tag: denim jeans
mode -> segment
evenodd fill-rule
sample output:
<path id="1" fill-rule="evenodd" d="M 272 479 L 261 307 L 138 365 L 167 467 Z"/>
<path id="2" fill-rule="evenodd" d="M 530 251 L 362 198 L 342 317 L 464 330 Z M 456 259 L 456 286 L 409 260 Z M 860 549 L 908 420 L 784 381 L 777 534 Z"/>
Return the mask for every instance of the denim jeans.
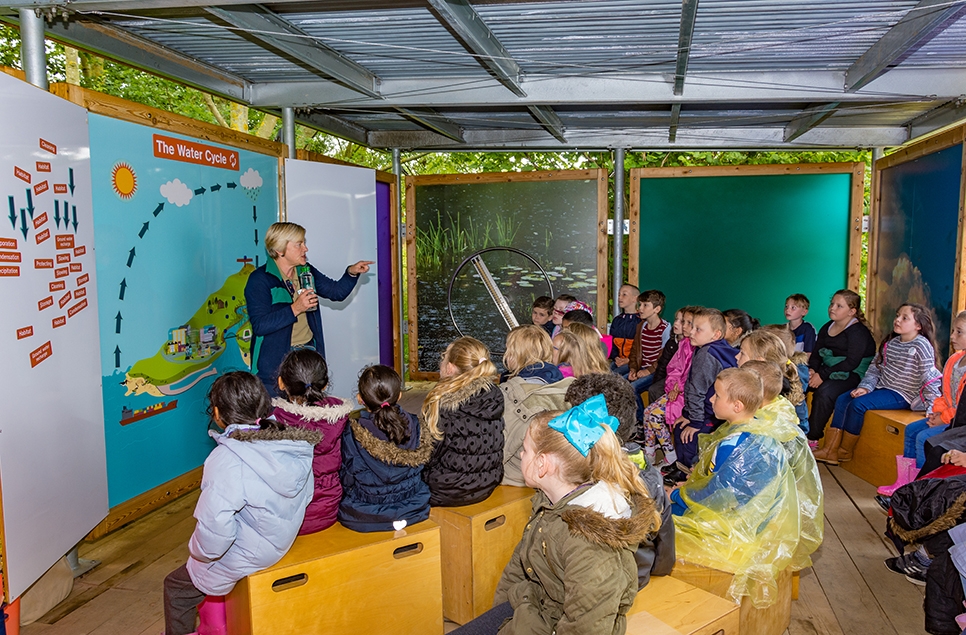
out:
<path id="1" fill-rule="evenodd" d="M 889 389 L 876 389 L 865 395 L 855 398 L 851 397 L 851 392 L 844 393 L 836 400 L 831 427 L 842 429 L 848 434 L 859 435 L 863 426 L 865 413 L 869 410 L 888 410 L 909 409 L 909 403 L 898 393 Z"/>
<path id="2" fill-rule="evenodd" d="M 925 444 L 926 440 L 944 431 L 949 427 L 945 424 L 933 427 L 929 426 L 925 418 L 907 425 L 905 430 L 904 445 L 904 452 L 903 456 L 907 458 L 916 458 L 916 464 L 918 468 L 921 468 L 925 462 Z"/>
<path id="3" fill-rule="evenodd" d="M 637 422 L 643 421 L 644 407 L 643 401 L 641 397 L 641 393 L 647 390 L 653 382 L 654 378 L 652 373 L 630 382 L 634 392 L 637 403 Z"/>

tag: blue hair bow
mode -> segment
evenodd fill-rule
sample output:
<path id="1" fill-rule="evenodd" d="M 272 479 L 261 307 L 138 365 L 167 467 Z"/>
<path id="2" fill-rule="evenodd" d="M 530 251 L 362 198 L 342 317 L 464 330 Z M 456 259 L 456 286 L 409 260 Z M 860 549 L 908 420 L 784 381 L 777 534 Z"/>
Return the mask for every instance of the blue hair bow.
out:
<path id="1" fill-rule="evenodd" d="M 591 449 L 600 439 L 605 434 L 601 424 L 608 425 L 616 434 L 619 424 L 617 417 L 609 415 L 603 395 L 596 395 L 556 417 L 549 422 L 549 427 L 562 433 L 565 437 L 585 458 Z"/>

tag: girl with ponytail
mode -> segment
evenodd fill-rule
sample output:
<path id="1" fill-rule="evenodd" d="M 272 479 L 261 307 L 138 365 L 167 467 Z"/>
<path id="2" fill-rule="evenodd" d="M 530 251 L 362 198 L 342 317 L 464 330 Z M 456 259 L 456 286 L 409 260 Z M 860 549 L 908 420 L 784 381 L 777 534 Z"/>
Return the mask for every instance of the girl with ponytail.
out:
<path id="1" fill-rule="evenodd" d="M 431 493 L 430 503 L 434 506 L 460 506 L 476 503 L 486 499 L 503 479 L 504 424 L 503 419 L 504 403 L 502 391 L 495 384 L 498 374 L 484 343 L 470 337 L 462 337 L 451 343 L 444 352 L 440 365 L 440 380 L 427 396 L 422 409 L 423 420 L 436 443 L 423 475 Z"/>
<path id="2" fill-rule="evenodd" d="M 342 491 L 339 475 L 341 461 L 340 440 L 352 407 L 346 400 L 325 394 L 329 379 L 328 369 L 325 359 L 315 350 L 304 348 L 288 353 L 279 368 L 277 382 L 280 396 L 272 400 L 274 418 L 287 425 L 321 433 L 323 439 L 315 445 L 313 460 L 314 490 L 312 501 L 307 508 L 299 535 L 310 534 L 327 528 L 335 523 Z"/>
<path id="3" fill-rule="evenodd" d="M 498 585 L 493 609 L 454 632 L 463 635 L 491 633 L 550 635 L 554 633 L 593 634 L 626 632 L 626 615 L 638 591 L 638 574 L 634 554 L 639 544 L 659 528 L 660 518 L 636 467 L 625 454 L 615 433 L 619 421 L 608 413 L 604 396 L 598 394 L 566 412 L 544 412 L 532 419 L 523 442 L 522 468 L 526 484 L 538 490 L 534 497 L 532 515 Z"/>
<path id="4" fill-rule="evenodd" d="M 359 378 L 357 400 L 365 409 L 358 420 L 353 420 L 342 435 L 342 467 L 340 473 L 345 494 L 338 511 L 338 520 L 348 528 L 359 532 L 392 531 L 427 519 L 429 515 L 429 489 L 420 476 L 432 450 L 432 437 L 426 424 L 420 425 L 416 416 L 402 409 L 397 403 L 401 388 L 401 379 L 395 370 L 386 366 L 374 365 L 363 369 Z"/>

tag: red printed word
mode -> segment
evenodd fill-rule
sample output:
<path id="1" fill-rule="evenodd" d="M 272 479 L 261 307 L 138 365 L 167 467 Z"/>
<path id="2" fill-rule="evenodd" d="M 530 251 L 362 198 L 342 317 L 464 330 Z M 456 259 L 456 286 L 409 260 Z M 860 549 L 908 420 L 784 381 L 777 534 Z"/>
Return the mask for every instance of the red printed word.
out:
<path id="1" fill-rule="evenodd" d="M 77 278 L 76 284 L 79 286 L 86 284 L 89 280 L 89 274 L 83 274 Z"/>
<path id="2" fill-rule="evenodd" d="M 82 310 L 87 307 L 88 303 L 86 299 L 84 299 L 72 306 L 68 310 L 68 317 L 73 317 Z"/>
<path id="3" fill-rule="evenodd" d="M 57 154 L 57 146 L 54 144 L 41 138 L 39 140 L 39 146 L 40 148 L 53 154 Z"/>
<path id="4" fill-rule="evenodd" d="M 153 134 L 153 148 L 155 157 L 239 171 L 239 156 L 238 152 L 204 144 L 192 142 L 156 134 Z"/>
<path id="5" fill-rule="evenodd" d="M 41 194 L 49 189 L 48 183 L 46 180 L 40 183 L 39 183 L 34 186 L 34 194 L 37 195 Z"/>
<path id="6" fill-rule="evenodd" d="M 66 289 L 66 282 L 62 280 L 58 281 L 53 281 L 49 283 L 49 290 L 51 293 L 62 290 Z"/>
<path id="7" fill-rule="evenodd" d="M 54 267 L 54 263 L 53 259 L 34 259 L 34 269 L 51 269 Z"/>
<path id="8" fill-rule="evenodd" d="M 36 171 L 39 172 L 47 172 L 47 173 L 51 172 L 51 163 L 42 161 L 36 161 Z"/>
<path id="9" fill-rule="evenodd" d="M 71 301 L 72 297 L 72 293 L 68 291 L 65 295 L 60 298 L 58 302 L 60 308 L 62 309 L 67 303 Z"/>
<path id="10" fill-rule="evenodd" d="M 19 277 L 20 273 L 20 267 L 16 266 L 0 266 L 0 277 Z"/>
<path id="11" fill-rule="evenodd" d="M 62 268 L 57 268 L 54 272 L 55 278 L 60 278 L 65 277 L 69 275 L 69 267 L 64 267 Z"/>
<path id="12" fill-rule="evenodd" d="M 58 184 L 54 183 L 54 194 L 66 194 L 68 190 L 67 184 Z"/>
<path id="13" fill-rule="evenodd" d="M 21 328 L 17 329 L 16 335 L 18 340 L 33 336 L 33 327 L 31 326 Z"/>
<path id="14" fill-rule="evenodd" d="M 31 175 L 26 171 L 14 165 L 14 175 L 18 178 L 24 181 L 29 184 L 31 183 Z"/>
<path id="15" fill-rule="evenodd" d="M 35 238 L 36 242 L 38 245 L 44 242 L 50 238 L 50 230 L 46 229 L 36 235 Z"/>
<path id="16" fill-rule="evenodd" d="M 82 271 L 82 263 L 75 263 L 71 262 L 69 266 L 70 272 L 74 273 L 78 273 Z"/>
<path id="17" fill-rule="evenodd" d="M 79 299 L 83 297 L 86 297 L 87 292 L 86 287 L 82 287 L 74 291 L 73 295 L 74 299 Z"/>
<path id="18" fill-rule="evenodd" d="M 57 328 L 63 326 L 67 324 L 67 318 L 64 316 L 58 316 L 52 320 L 52 324 L 53 328 Z"/>
<path id="19" fill-rule="evenodd" d="M 17 240 L 14 238 L 0 238 L 0 249 L 17 249 Z"/>
<path id="20" fill-rule="evenodd" d="M 58 249 L 70 249 L 74 247 L 74 236 L 70 234 L 65 235 L 55 235 L 56 247 Z"/>
<path id="21" fill-rule="evenodd" d="M 38 228 L 48 221 L 48 217 L 46 213 L 44 213 L 37 217 L 33 221 L 33 225 L 36 230 Z"/>
<path id="22" fill-rule="evenodd" d="M 75 257 L 80 257 L 86 254 L 86 246 L 79 246 L 74 248 L 73 252 Z"/>
<path id="23" fill-rule="evenodd" d="M 31 367 L 35 367 L 40 363 L 52 355 L 52 349 L 51 342 L 49 341 L 30 353 Z"/>
<path id="24" fill-rule="evenodd" d="M 71 262 L 71 255 L 68 253 L 60 253 L 62 254 L 57 254 L 56 259 L 57 264 L 63 264 Z"/>
<path id="25" fill-rule="evenodd" d="M 38 302 L 38 310 L 42 311 L 43 310 L 53 305 L 54 301 L 52 297 L 48 296 L 49 297 L 45 298 Z"/>
<path id="26" fill-rule="evenodd" d="M 21 262 L 21 256 L 20 252 L 0 252 L 0 262 Z"/>

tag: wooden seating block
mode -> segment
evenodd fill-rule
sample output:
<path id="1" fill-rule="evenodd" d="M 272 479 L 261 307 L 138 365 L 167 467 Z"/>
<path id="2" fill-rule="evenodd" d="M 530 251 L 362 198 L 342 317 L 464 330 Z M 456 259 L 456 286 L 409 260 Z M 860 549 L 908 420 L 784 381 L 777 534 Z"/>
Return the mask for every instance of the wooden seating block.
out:
<path id="1" fill-rule="evenodd" d="M 890 484 L 896 481 L 896 456 L 904 453 L 904 433 L 906 425 L 924 418 L 925 413 L 906 410 L 872 410 L 865 413 L 863 427 L 851 461 L 841 463 L 841 467 L 869 483 L 877 486 Z"/>
<path id="2" fill-rule="evenodd" d="M 778 601 L 771 606 L 764 609 L 756 609 L 748 597 L 742 599 L 739 614 L 740 633 L 759 635 L 782 635 L 791 623 L 792 579 L 792 572 L 786 569 L 778 577 Z M 679 579 L 722 598 L 726 598 L 734 574 L 678 560 L 670 576 Z"/>
<path id="3" fill-rule="evenodd" d="M 431 509 L 430 519 L 440 526 L 443 589 L 442 594 L 443 615 L 449 620 L 462 625 L 492 608 L 494 595 L 499 579 L 522 535 L 532 509 L 531 500 L 534 491 L 529 488 L 500 485 L 483 503 L 451 508 L 435 507 Z"/>
<path id="4" fill-rule="evenodd" d="M 397 532 L 357 533 L 337 524 L 321 532 L 298 537 L 289 552 L 275 566 L 242 579 L 226 598 L 228 632 L 234 635 L 314 635 L 322 633 L 412 634 L 443 634 L 440 565 L 440 529 L 433 521 L 426 521 Z"/>
<path id="5" fill-rule="evenodd" d="M 654 576 L 644 589 L 640 591 L 627 615 L 627 635 L 737 635 L 739 631 L 739 606 L 733 603 L 678 579 L 666 576 L 660 577 Z"/>

